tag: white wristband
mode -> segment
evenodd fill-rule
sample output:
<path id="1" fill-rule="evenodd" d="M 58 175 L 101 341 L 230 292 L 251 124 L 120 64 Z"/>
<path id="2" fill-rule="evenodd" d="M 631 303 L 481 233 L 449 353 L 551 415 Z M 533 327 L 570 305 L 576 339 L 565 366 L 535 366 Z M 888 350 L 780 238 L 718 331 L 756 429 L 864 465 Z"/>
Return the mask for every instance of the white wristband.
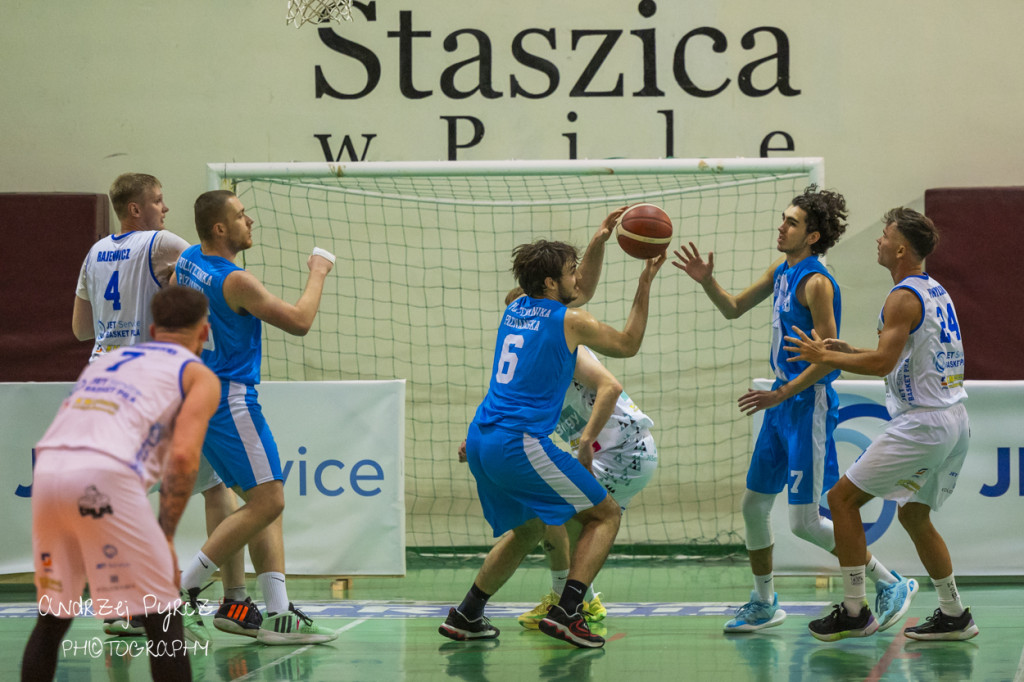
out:
<path id="1" fill-rule="evenodd" d="M 335 255 L 326 250 L 319 247 L 313 247 L 312 255 L 320 256 L 330 261 L 333 265 L 336 261 Z"/>

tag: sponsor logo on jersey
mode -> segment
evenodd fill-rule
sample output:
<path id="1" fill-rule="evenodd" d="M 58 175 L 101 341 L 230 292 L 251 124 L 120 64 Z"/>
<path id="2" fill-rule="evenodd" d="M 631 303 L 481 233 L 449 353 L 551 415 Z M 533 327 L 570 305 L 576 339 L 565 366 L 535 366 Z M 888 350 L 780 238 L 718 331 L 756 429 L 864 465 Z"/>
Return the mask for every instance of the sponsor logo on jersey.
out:
<path id="1" fill-rule="evenodd" d="M 109 497 L 103 494 L 94 486 L 89 486 L 86 490 L 83 496 L 79 498 L 78 502 L 80 515 L 84 517 L 89 516 L 97 519 L 107 514 L 114 514 Z M 108 550 L 105 546 L 104 553 Z M 116 547 L 113 552 L 116 554 Z M 112 556 L 108 554 L 108 559 Z M 109 545 L 106 547 L 113 547 Z"/>

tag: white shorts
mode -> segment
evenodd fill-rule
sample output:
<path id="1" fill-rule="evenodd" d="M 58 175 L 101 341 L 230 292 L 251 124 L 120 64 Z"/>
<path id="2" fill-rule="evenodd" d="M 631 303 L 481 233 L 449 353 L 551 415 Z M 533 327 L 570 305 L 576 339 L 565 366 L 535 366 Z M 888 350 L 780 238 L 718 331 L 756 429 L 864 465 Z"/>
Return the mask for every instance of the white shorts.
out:
<path id="1" fill-rule="evenodd" d="M 600 450 L 594 454 L 592 466 L 595 477 L 608 491 L 624 511 L 633 497 L 643 489 L 653 476 L 657 465 L 657 450 L 653 438 L 649 432 L 645 430 L 640 435 L 639 439 L 621 446 Z"/>
<path id="2" fill-rule="evenodd" d="M 860 489 L 876 497 L 894 500 L 901 506 L 909 502 L 922 503 L 937 511 L 954 489 L 968 449 L 969 433 L 969 420 L 965 406 L 960 403 L 947 408 L 911 410 L 892 419 L 883 434 L 877 437 L 846 473 L 846 477 Z"/>
<path id="3" fill-rule="evenodd" d="M 221 479 L 213 469 L 206 457 L 200 454 L 199 467 L 192 494 L 194 495 L 204 493 L 208 490 L 222 483 Z"/>
<path id="4" fill-rule="evenodd" d="M 179 598 L 171 552 L 138 476 L 122 462 L 97 452 L 53 449 L 40 452 L 34 469 L 32 500 L 34 562 L 39 612 L 62 618 L 83 615 L 82 591 L 88 580 L 94 616 L 100 618 L 143 616 L 166 611 L 177 604 Z"/>

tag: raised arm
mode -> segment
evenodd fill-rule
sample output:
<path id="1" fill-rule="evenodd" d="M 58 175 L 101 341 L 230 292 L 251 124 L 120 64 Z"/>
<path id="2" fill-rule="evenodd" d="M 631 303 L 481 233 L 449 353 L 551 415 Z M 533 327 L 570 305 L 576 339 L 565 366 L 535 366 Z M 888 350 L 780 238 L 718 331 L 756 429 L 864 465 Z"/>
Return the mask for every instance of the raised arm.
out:
<path id="1" fill-rule="evenodd" d="M 610 237 L 620 216 L 626 207 L 621 207 L 611 212 L 603 221 L 601 225 L 592 238 L 585 252 L 577 269 L 578 279 L 578 285 L 581 293 L 579 297 L 570 304 L 571 307 L 579 307 L 587 303 L 595 294 L 602 270 L 605 248 L 605 244 Z"/>
<path id="2" fill-rule="evenodd" d="M 579 348 L 574 375 L 575 381 L 597 392 L 590 418 L 581 433 L 577 454 L 577 458 L 586 468 L 591 469 L 593 453 L 593 444 L 610 419 L 619 396 L 622 392 L 622 386 L 610 371 L 599 362 L 587 348 Z"/>
<path id="3" fill-rule="evenodd" d="M 648 318 L 650 289 L 651 283 L 666 260 L 666 253 L 656 258 L 647 260 L 640 277 L 632 306 L 623 330 L 619 331 L 609 325 L 600 322 L 586 311 L 574 309 L 566 311 L 564 324 L 567 344 L 571 351 L 579 345 L 585 345 L 602 354 L 612 357 L 632 357 L 638 352 L 645 333 Z"/>
<path id="4" fill-rule="evenodd" d="M 708 252 L 708 261 L 704 261 L 694 243 L 690 241 L 689 248 L 685 245 L 673 252 L 676 258 L 672 263 L 675 267 L 687 273 L 692 279 L 700 284 L 709 298 L 727 319 L 736 319 L 765 299 L 773 293 L 773 272 L 781 261 L 776 262 L 769 268 L 752 284 L 740 294 L 735 296 L 727 292 L 713 277 L 714 259 L 713 252 Z"/>
<path id="5" fill-rule="evenodd" d="M 325 279 L 334 265 L 328 260 L 318 255 L 311 255 L 307 263 L 310 272 L 306 287 L 296 304 L 292 305 L 272 294 L 249 272 L 241 270 L 232 273 L 225 279 L 223 288 L 225 299 L 231 308 L 237 312 L 245 311 L 265 322 L 281 329 L 290 334 L 301 336 L 307 334 L 312 325 L 318 310 Z"/>
<path id="6" fill-rule="evenodd" d="M 863 375 L 886 376 L 894 369 L 912 330 L 920 323 L 923 313 L 921 302 L 915 294 L 906 289 L 896 289 L 887 297 L 883 310 L 884 325 L 878 336 L 878 347 L 874 350 L 856 349 L 844 344 L 829 343 L 813 330 L 810 337 L 802 330 L 794 328 L 794 336 L 784 337 L 791 344 L 784 349 L 798 354 L 792 359 L 825 364 L 846 371 Z M 843 352 L 844 347 L 852 352 Z"/>
<path id="7" fill-rule="evenodd" d="M 811 314 L 815 331 L 823 338 L 833 338 L 838 331 L 833 309 L 834 291 L 831 281 L 824 275 L 814 274 L 803 281 L 797 294 L 798 300 L 808 308 Z M 834 370 L 832 366 L 821 364 L 811 364 L 790 381 L 771 391 L 762 391 L 750 390 L 738 399 L 738 405 L 745 414 L 751 415 L 762 409 L 768 409 L 801 392 Z"/>

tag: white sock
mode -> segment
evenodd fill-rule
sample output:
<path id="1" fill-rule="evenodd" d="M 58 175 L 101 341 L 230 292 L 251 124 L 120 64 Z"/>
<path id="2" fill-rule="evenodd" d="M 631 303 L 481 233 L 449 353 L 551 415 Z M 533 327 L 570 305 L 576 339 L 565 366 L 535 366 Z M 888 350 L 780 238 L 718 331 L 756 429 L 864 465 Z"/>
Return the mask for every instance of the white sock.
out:
<path id="1" fill-rule="evenodd" d="M 855 617 L 859 615 L 863 606 L 866 601 L 865 580 L 865 566 L 846 567 L 841 567 L 844 585 L 844 602 L 848 615 Z"/>
<path id="2" fill-rule="evenodd" d="M 268 572 L 257 575 L 257 581 L 259 585 L 265 601 L 268 615 L 273 614 L 280 613 L 288 610 L 289 602 L 285 582 L 285 578 L 284 574 L 277 572 Z"/>
<path id="3" fill-rule="evenodd" d="M 871 559 L 866 566 L 866 574 L 872 581 L 876 583 L 880 581 L 887 584 L 895 584 L 899 580 L 885 566 L 881 564 L 873 554 Z"/>
<path id="4" fill-rule="evenodd" d="M 204 586 L 219 568 L 200 550 L 192 559 L 182 573 L 181 580 L 181 586 L 183 590 L 200 587 Z"/>
<path id="5" fill-rule="evenodd" d="M 247 597 L 247 589 L 245 585 L 232 587 L 224 587 L 224 599 L 231 601 L 244 601 Z"/>
<path id="6" fill-rule="evenodd" d="M 552 592 L 557 595 L 561 595 L 564 590 L 569 572 L 569 568 L 564 570 L 551 570 L 552 586 Z"/>
<path id="7" fill-rule="evenodd" d="M 931 581 L 937 592 L 940 610 L 948 616 L 957 617 L 963 614 L 964 610 L 955 582 L 954 574 L 950 574 L 948 577 L 938 580 L 932 579 Z"/>
<path id="8" fill-rule="evenodd" d="M 587 591 L 584 597 L 584 601 L 590 602 L 595 598 L 596 594 L 592 583 L 588 587 Z"/>
<path id="9" fill-rule="evenodd" d="M 773 603 L 775 591 L 773 573 L 765 575 L 754 575 L 754 586 L 760 600 L 769 604 Z"/>

